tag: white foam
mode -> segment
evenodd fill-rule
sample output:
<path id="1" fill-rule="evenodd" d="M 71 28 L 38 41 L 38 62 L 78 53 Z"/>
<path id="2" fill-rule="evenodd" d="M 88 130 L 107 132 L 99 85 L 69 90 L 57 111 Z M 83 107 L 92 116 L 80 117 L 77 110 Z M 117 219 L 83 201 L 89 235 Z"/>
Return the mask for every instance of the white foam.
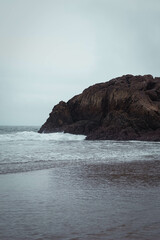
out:
<path id="1" fill-rule="evenodd" d="M 36 140 L 39 141 L 80 141 L 84 140 L 86 136 L 82 135 L 75 135 L 67 133 L 57 133 L 41 134 L 36 132 L 30 131 L 22 131 L 24 132 L 20 132 L 8 134 L 0 134 L 0 141 L 27 141 L 25 140 L 36 141 Z"/>

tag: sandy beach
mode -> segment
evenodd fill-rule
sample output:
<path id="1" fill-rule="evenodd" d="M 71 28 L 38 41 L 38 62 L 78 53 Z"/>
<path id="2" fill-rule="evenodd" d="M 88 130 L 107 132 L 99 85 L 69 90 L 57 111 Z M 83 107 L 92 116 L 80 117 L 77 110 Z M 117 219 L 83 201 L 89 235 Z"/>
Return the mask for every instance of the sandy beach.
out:
<path id="1" fill-rule="evenodd" d="M 43 170 L 21 173 L 0 175 L 0 240 L 42 240 L 46 239 L 53 240 L 59 239 L 63 240 L 84 239 L 82 240 L 101 239 L 153 239 L 157 240 L 159 235 L 160 217 L 159 218 L 160 204 L 159 183 L 156 178 L 154 183 L 143 184 L 140 181 L 127 183 L 123 180 L 118 182 L 108 178 L 102 172 L 105 166 L 89 166 L 85 165 L 79 166 L 74 165 L 69 167 L 68 166 L 53 168 L 49 170 Z"/>

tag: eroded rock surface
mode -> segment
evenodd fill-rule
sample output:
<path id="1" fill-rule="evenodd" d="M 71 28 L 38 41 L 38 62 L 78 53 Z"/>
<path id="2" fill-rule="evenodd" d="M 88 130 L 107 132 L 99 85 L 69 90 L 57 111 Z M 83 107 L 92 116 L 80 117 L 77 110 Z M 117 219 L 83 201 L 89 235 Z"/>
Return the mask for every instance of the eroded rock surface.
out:
<path id="1" fill-rule="evenodd" d="M 160 141 L 160 78 L 154 78 L 150 75 L 140 76 L 126 75 L 111 80 L 107 82 L 94 85 L 86 89 L 79 95 L 75 96 L 66 103 L 62 101 L 54 107 L 49 117 L 39 131 L 41 133 L 61 132 L 62 131 L 74 134 L 83 134 L 87 136 L 86 139 L 91 140 L 101 139 L 124 140 L 137 140 Z"/>

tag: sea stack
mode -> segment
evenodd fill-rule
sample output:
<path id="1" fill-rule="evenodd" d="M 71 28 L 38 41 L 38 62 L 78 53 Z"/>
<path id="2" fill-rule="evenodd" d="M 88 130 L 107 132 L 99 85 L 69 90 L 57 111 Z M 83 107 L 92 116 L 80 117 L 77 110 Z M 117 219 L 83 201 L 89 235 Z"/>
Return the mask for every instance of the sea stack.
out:
<path id="1" fill-rule="evenodd" d="M 99 83 L 89 87 L 80 94 L 75 96 L 67 102 L 62 101 L 54 107 L 47 120 L 42 126 L 39 131 L 40 133 L 65 132 L 75 134 L 85 134 L 87 140 L 133 140 L 156 141 L 160 141 L 160 78 L 158 77 L 154 78 L 150 75 L 139 76 L 125 75 L 124 76 L 116 78 L 104 83 Z"/>

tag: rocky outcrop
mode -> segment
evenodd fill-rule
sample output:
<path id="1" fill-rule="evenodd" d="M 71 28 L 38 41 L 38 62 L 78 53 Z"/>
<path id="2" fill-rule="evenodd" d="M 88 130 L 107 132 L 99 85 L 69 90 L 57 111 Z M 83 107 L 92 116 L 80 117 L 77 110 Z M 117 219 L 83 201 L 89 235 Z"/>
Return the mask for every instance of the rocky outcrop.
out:
<path id="1" fill-rule="evenodd" d="M 80 94 L 72 98 L 66 103 L 62 101 L 54 107 L 48 119 L 40 129 L 39 132 L 47 133 L 64 131 L 65 132 L 75 134 L 83 134 L 87 136 L 86 139 L 91 140 L 101 139 L 124 140 L 139 140 L 160 141 L 160 78 L 154 78 L 150 75 L 140 76 L 127 75 L 110 80 L 107 82 L 94 85 L 86 89 Z"/>

